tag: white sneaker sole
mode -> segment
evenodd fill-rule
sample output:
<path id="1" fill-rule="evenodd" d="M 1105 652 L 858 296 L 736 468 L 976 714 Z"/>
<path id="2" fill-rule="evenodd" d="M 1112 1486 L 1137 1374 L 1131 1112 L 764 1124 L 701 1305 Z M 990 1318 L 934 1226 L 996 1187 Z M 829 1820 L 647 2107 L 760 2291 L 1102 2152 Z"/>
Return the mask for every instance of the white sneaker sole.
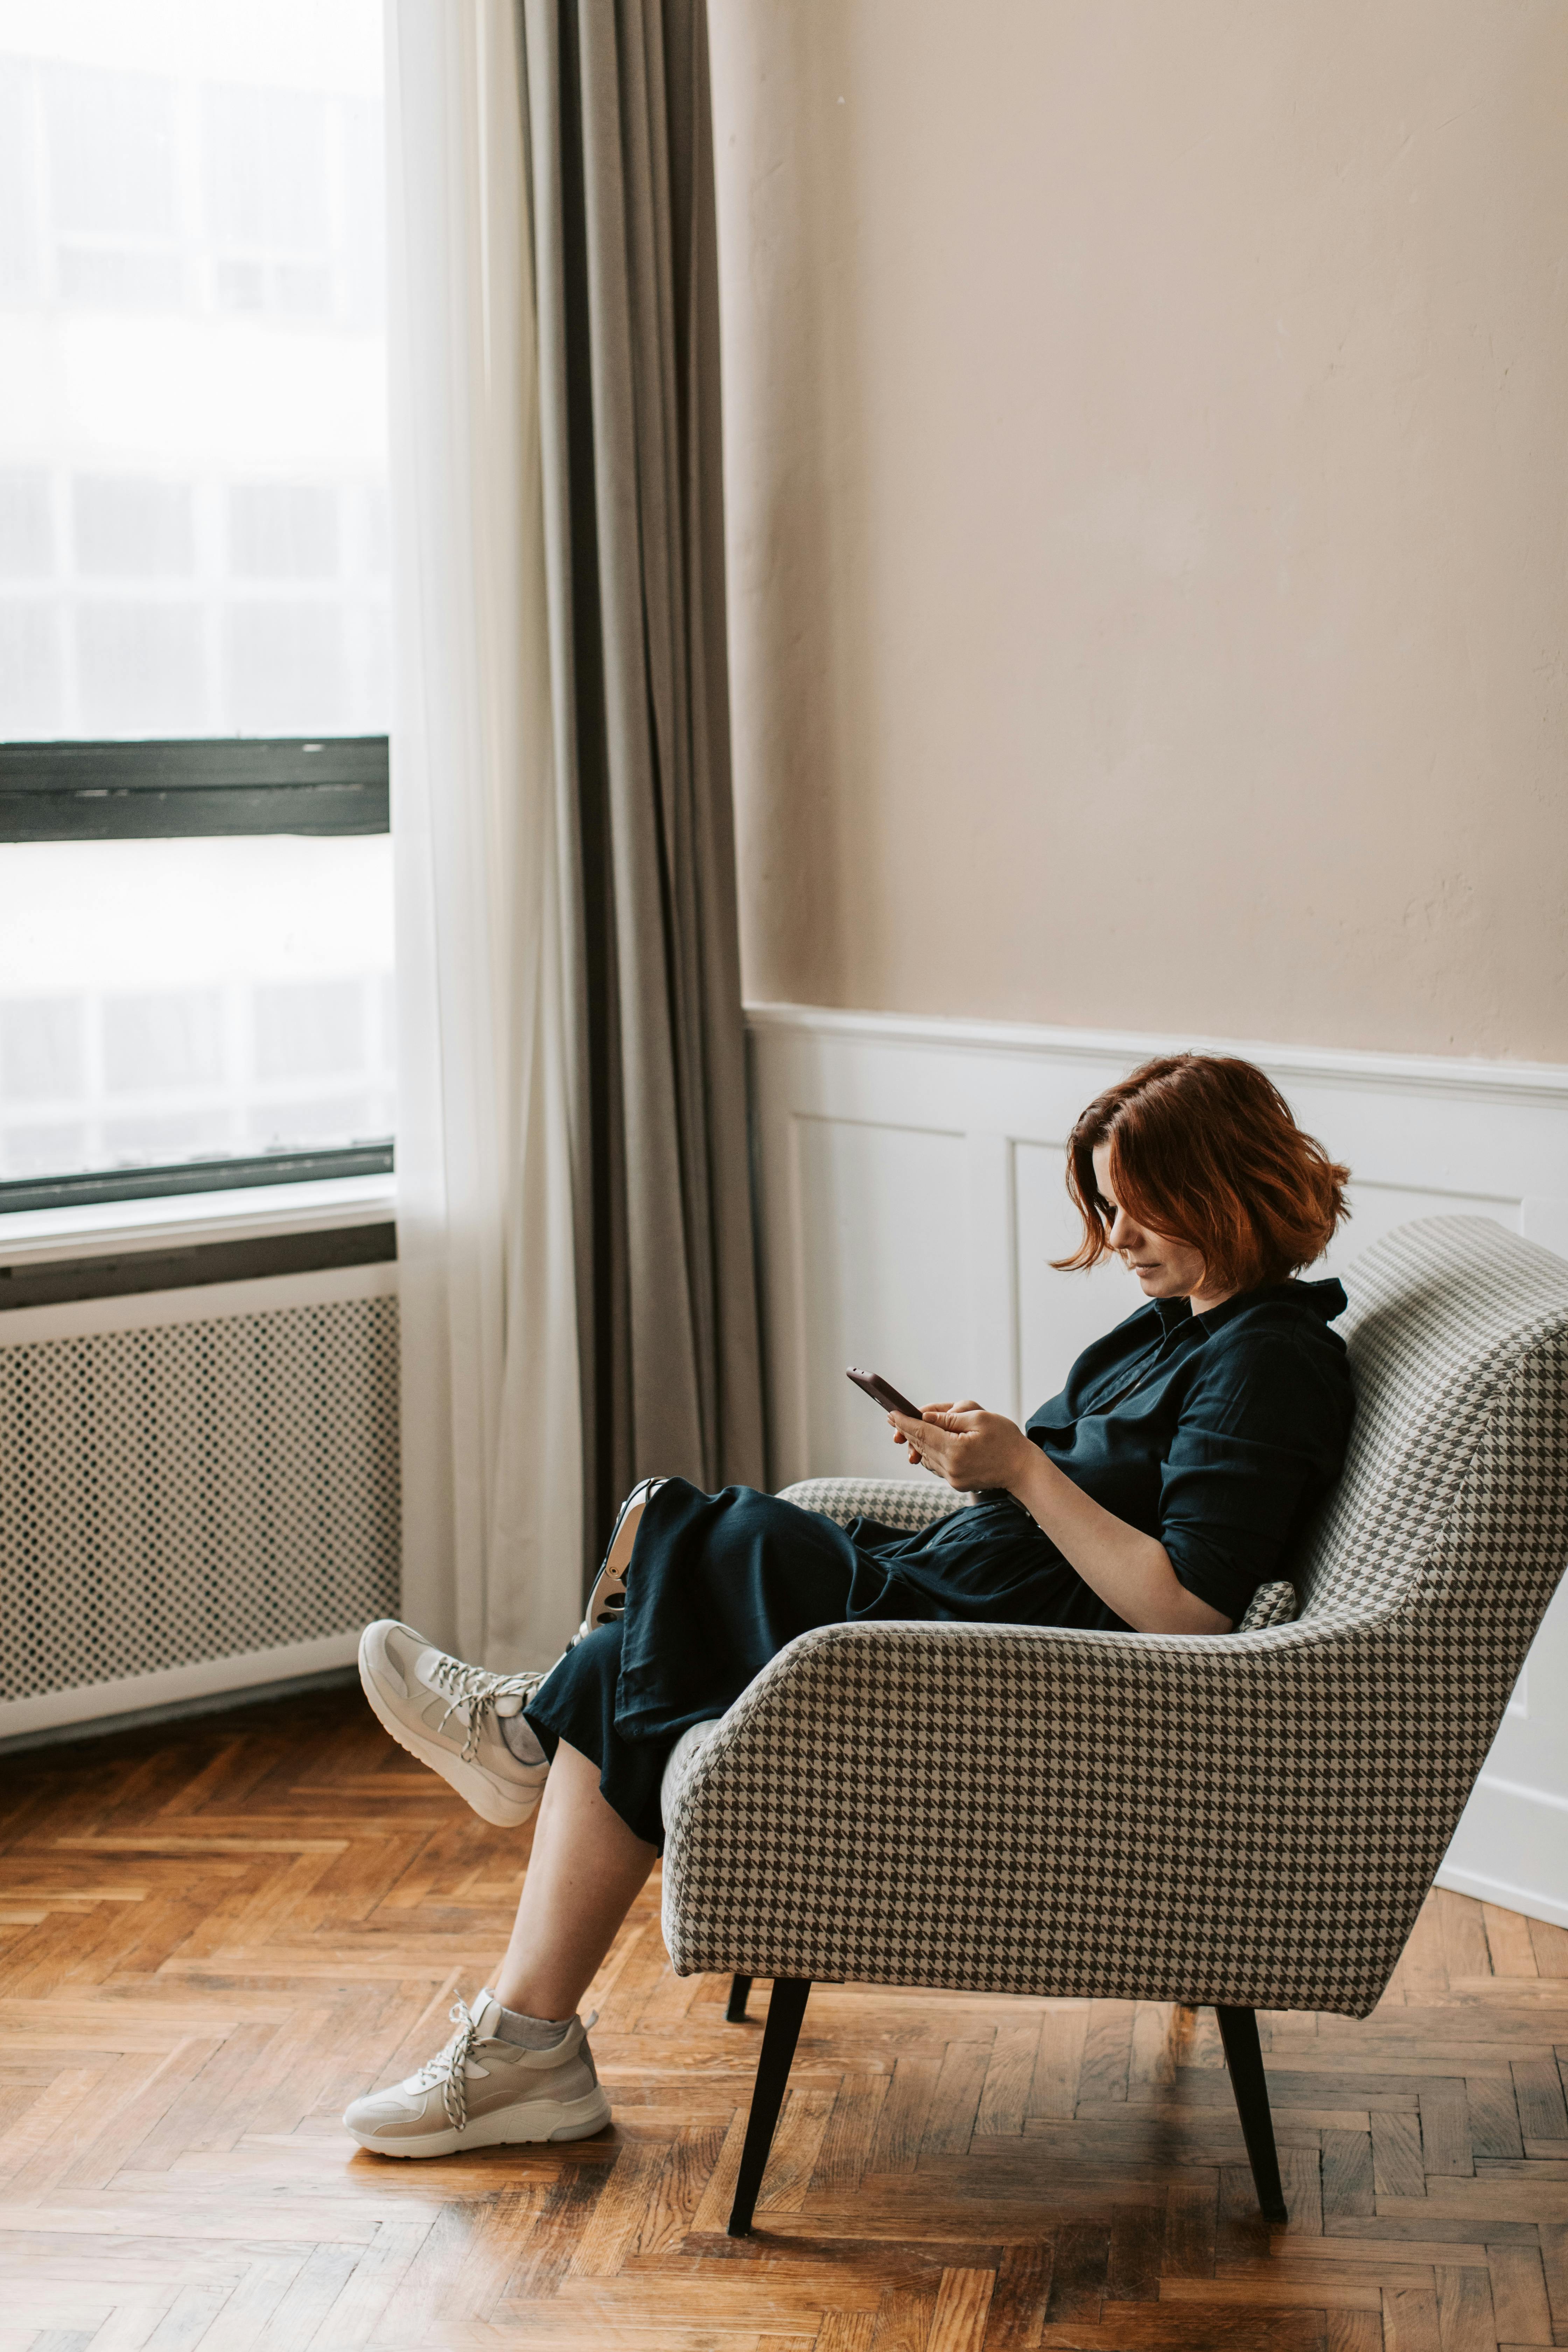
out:
<path id="1" fill-rule="evenodd" d="M 481 1819 L 500 1828 L 518 1828 L 531 1819 L 542 1794 L 546 1772 L 541 1769 L 536 1785 L 512 1797 L 500 1789 L 487 1774 L 440 1742 L 430 1738 L 404 1719 L 379 1690 L 366 1654 L 370 1628 L 360 1637 L 359 1675 L 367 1701 L 386 1732 L 405 1751 L 442 1777 Z"/>
<path id="2" fill-rule="evenodd" d="M 641 1482 L 626 1502 L 614 1528 L 607 1553 L 590 1596 L 587 1612 L 581 1629 L 583 1634 L 623 1621 L 626 1597 L 626 1576 L 645 1508 L 663 1479 L 648 1479 Z"/>
<path id="3" fill-rule="evenodd" d="M 604 2128 L 611 2120 L 611 2105 L 601 2088 L 574 2102 L 536 2100 L 476 2117 L 462 2134 L 449 2127 L 442 2132 L 399 2137 L 353 2131 L 352 2135 L 365 2149 L 382 2156 L 404 2158 L 427 2158 L 500 2146 L 570 2141 L 588 2137 Z"/>

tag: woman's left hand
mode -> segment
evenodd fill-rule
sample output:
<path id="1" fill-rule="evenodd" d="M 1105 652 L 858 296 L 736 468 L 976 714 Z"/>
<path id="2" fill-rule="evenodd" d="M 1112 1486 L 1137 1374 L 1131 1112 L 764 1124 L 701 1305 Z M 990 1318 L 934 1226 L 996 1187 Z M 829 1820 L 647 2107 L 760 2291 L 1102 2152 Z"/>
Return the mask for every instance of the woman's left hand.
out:
<path id="1" fill-rule="evenodd" d="M 986 1487 L 1009 1488 L 1037 1453 L 1019 1425 L 999 1413 L 987 1412 L 972 1399 L 954 1403 L 923 1406 L 919 1421 L 900 1413 L 889 1415 L 898 1441 L 909 1447 L 910 1460 L 921 1462 L 962 1493 Z"/>

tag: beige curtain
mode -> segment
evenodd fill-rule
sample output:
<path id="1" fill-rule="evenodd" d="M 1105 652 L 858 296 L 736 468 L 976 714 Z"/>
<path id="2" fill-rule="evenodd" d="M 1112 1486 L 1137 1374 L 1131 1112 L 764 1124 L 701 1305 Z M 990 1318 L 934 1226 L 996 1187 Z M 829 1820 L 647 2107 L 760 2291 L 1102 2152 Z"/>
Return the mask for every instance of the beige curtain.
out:
<path id="1" fill-rule="evenodd" d="M 579 1622 L 584 1538 L 581 1382 L 578 1364 L 571 933 L 577 919 L 563 904 L 562 795 L 555 765 L 542 515 L 536 344 L 517 17 L 513 0 L 395 0 L 387 11 L 391 165 L 391 390 L 395 574 L 393 814 L 396 887 L 400 1102 L 397 1149 L 402 1355 L 404 1613 L 441 1643 L 495 1668 L 550 1664 Z"/>
<path id="2" fill-rule="evenodd" d="M 680 1473 L 705 1486 L 763 1478 L 763 1437 L 731 821 L 712 172 L 704 14 L 693 0 L 395 0 L 388 5 L 396 686 L 393 762 L 398 921 L 405 1613 L 440 1642 L 494 1667 L 549 1664 L 573 1631 L 616 1504 L 638 1474 Z"/>
<path id="3" fill-rule="evenodd" d="M 763 1477 L 763 1436 L 737 940 L 726 656 L 715 214 L 704 0 L 521 0 L 548 611 L 562 905 L 570 910 L 568 1018 L 587 1556 L 596 1556 L 616 1501 L 639 1475 L 679 1473 L 707 1487 Z"/>

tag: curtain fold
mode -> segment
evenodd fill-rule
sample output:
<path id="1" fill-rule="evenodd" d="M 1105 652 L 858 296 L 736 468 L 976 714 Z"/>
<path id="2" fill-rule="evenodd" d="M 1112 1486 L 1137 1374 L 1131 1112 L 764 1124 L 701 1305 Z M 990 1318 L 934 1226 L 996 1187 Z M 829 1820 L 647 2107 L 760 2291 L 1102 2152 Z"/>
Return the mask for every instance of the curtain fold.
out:
<path id="1" fill-rule="evenodd" d="M 396 575 L 393 808 L 397 897 L 399 1076 L 398 1207 L 402 1328 L 405 1611 L 436 1639 L 489 1664 L 549 1664 L 574 1629 L 580 1609 L 583 1517 L 570 1025 L 562 1000 L 571 982 L 550 684 L 534 325 L 515 12 L 509 0 L 395 0 L 389 11 L 392 441 Z"/>
<path id="2" fill-rule="evenodd" d="M 390 0 L 393 459 L 395 548 L 394 817 L 398 882 L 399 1236 L 403 1307 L 405 1610 L 432 1635 L 491 1665 L 547 1664 L 569 1635 L 617 1501 L 639 1475 L 678 1472 L 706 1486 L 763 1478 L 763 1433 L 739 971 L 728 713 L 715 214 L 703 0 Z"/>
<path id="3" fill-rule="evenodd" d="M 677 1471 L 707 1486 L 763 1478 L 763 1435 L 737 937 L 725 625 L 716 239 L 706 20 L 701 0 L 522 0 L 556 761 L 566 801 L 562 829 L 578 926 L 574 994 L 574 1145 L 587 1536 L 592 1554 L 622 1493 L 642 1474 Z"/>

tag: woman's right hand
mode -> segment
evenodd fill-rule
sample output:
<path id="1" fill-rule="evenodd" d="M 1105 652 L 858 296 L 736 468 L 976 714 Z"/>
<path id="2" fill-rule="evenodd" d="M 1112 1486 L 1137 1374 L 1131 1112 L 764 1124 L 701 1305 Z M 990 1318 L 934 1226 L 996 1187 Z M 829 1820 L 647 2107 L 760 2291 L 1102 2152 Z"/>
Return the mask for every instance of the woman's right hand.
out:
<path id="1" fill-rule="evenodd" d="M 926 1403 L 920 1409 L 922 1420 L 938 1413 L 947 1413 L 961 1409 L 951 1401 Z M 909 1446 L 908 1458 L 911 1465 L 927 1468 L 923 1456 L 911 1443 Z M 902 1433 L 889 1418 L 895 1445 L 901 1448 L 907 1442 Z"/>

